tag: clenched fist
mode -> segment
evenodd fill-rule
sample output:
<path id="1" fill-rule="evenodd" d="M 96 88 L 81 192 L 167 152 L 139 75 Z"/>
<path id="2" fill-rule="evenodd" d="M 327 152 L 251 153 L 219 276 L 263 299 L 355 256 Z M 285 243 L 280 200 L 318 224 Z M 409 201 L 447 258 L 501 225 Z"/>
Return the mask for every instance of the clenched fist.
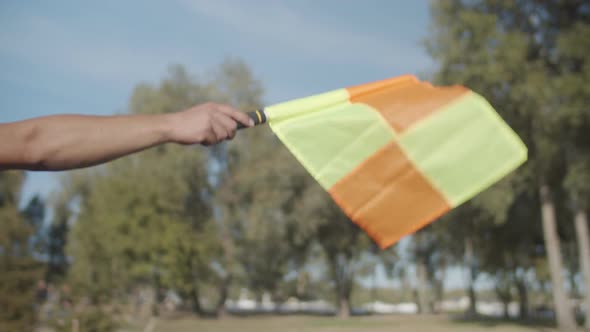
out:
<path id="1" fill-rule="evenodd" d="M 238 122 L 248 127 L 254 126 L 254 122 L 248 117 L 246 113 L 239 111 L 229 105 L 213 103 L 205 103 L 190 108 L 185 111 L 169 114 L 170 124 L 170 141 L 181 144 L 197 144 L 210 145 L 218 143 L 224 140 L 231 139 L 235 136 Z"/>

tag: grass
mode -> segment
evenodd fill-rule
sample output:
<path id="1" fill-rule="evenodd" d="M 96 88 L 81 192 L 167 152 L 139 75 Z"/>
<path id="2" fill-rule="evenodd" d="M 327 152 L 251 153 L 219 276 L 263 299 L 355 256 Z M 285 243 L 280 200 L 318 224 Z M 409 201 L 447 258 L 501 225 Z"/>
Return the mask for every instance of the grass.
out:
<path id="1" fill-rule="evenodd" d="M 434 332 L 466 331 L 481 332 L 511 332 L 556 331 L 552 328 L 540 325 L 522 325 L 511 322 L 494 321 L 493 325 L 489 322 L 471 321 L 455 321 L 447 316 L 407 315 L 389 315 L 385 316 L 376 316 L 354 317 L 345 320 L 328 317 L 296 316 L 272 316 L 230 317 L 222 320 L 202 319 L 187 317 L 172 319 L 158 319 L 152 332 L 163 332 L 168 331 L 175 332 L 209 331 L 240 332 L 268 331 L 293 332 L 330 332 L 337 331 L 358 332 L 362 331 L 377 332 L 391 331 Z"/>

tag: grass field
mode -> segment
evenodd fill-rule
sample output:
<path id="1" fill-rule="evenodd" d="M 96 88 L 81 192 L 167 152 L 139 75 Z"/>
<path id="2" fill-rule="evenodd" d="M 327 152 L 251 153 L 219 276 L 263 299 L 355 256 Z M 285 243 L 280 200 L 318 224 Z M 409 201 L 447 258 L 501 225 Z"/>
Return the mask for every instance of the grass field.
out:
<path id="1" fill-rule="evenodd" d="M 242 318 L 232 317 L 221 320 L 198 319 L 194 318 L 160 319 L 154 322 L 151 332 L 178 332 L 201 331 L 245 332 L 264 331 L 297 332 L 301 331 L 318 332 L 331 332 L 335 331 L 358 332 L 362 331 L 377 332 L 398 332 L 402 331 L 419 332 L 439 332 L 454 331 L 497 332 L 557 331 L 553 328 L 540 326 L 525 326 L 514 323 L 497 321 L 464 322 L 451 320 L 448 316 L 413 316 L 387 316 L 355 317 L 345 320 L 341 320 L 330 317 L 293 316 L 279 317 L 273 316 L 263 317 L 259 316 Z"/>

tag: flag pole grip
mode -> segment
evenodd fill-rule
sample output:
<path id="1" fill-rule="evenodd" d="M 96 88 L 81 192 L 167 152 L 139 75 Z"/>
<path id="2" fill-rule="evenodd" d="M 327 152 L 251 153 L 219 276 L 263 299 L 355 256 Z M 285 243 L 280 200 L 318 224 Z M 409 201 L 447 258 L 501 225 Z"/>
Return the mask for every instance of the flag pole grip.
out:
<path id="1" fill-rule="evenodd" d="M 255 126 L 258 125 L 266 123 L 267 119 L 264 109 L 260 109 L 255 111 L 249 112 L 247 112 L 247 114 L 254 122 Z M 242 129 L 247 128 L 246 126 L 239 122 L 238 123 L 237 128 L 238 130 Z"/>

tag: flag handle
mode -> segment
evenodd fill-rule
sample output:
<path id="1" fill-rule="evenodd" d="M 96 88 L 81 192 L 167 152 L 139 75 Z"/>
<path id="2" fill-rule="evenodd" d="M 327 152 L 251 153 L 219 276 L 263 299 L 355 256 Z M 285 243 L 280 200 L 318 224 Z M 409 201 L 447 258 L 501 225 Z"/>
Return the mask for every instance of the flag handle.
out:
<path id="1" fill-rule="evenodd" d="M 258 125 L 266 123 L 267 119 L 264 109 L 260 109 L 252 112 L 248 112 L 247 115 L 254 121 L 255 125 Z M 239 130 L 247 127 L 243 125 L 244 124 L 238 122 L 237 130 L 238 129 Z"/>

